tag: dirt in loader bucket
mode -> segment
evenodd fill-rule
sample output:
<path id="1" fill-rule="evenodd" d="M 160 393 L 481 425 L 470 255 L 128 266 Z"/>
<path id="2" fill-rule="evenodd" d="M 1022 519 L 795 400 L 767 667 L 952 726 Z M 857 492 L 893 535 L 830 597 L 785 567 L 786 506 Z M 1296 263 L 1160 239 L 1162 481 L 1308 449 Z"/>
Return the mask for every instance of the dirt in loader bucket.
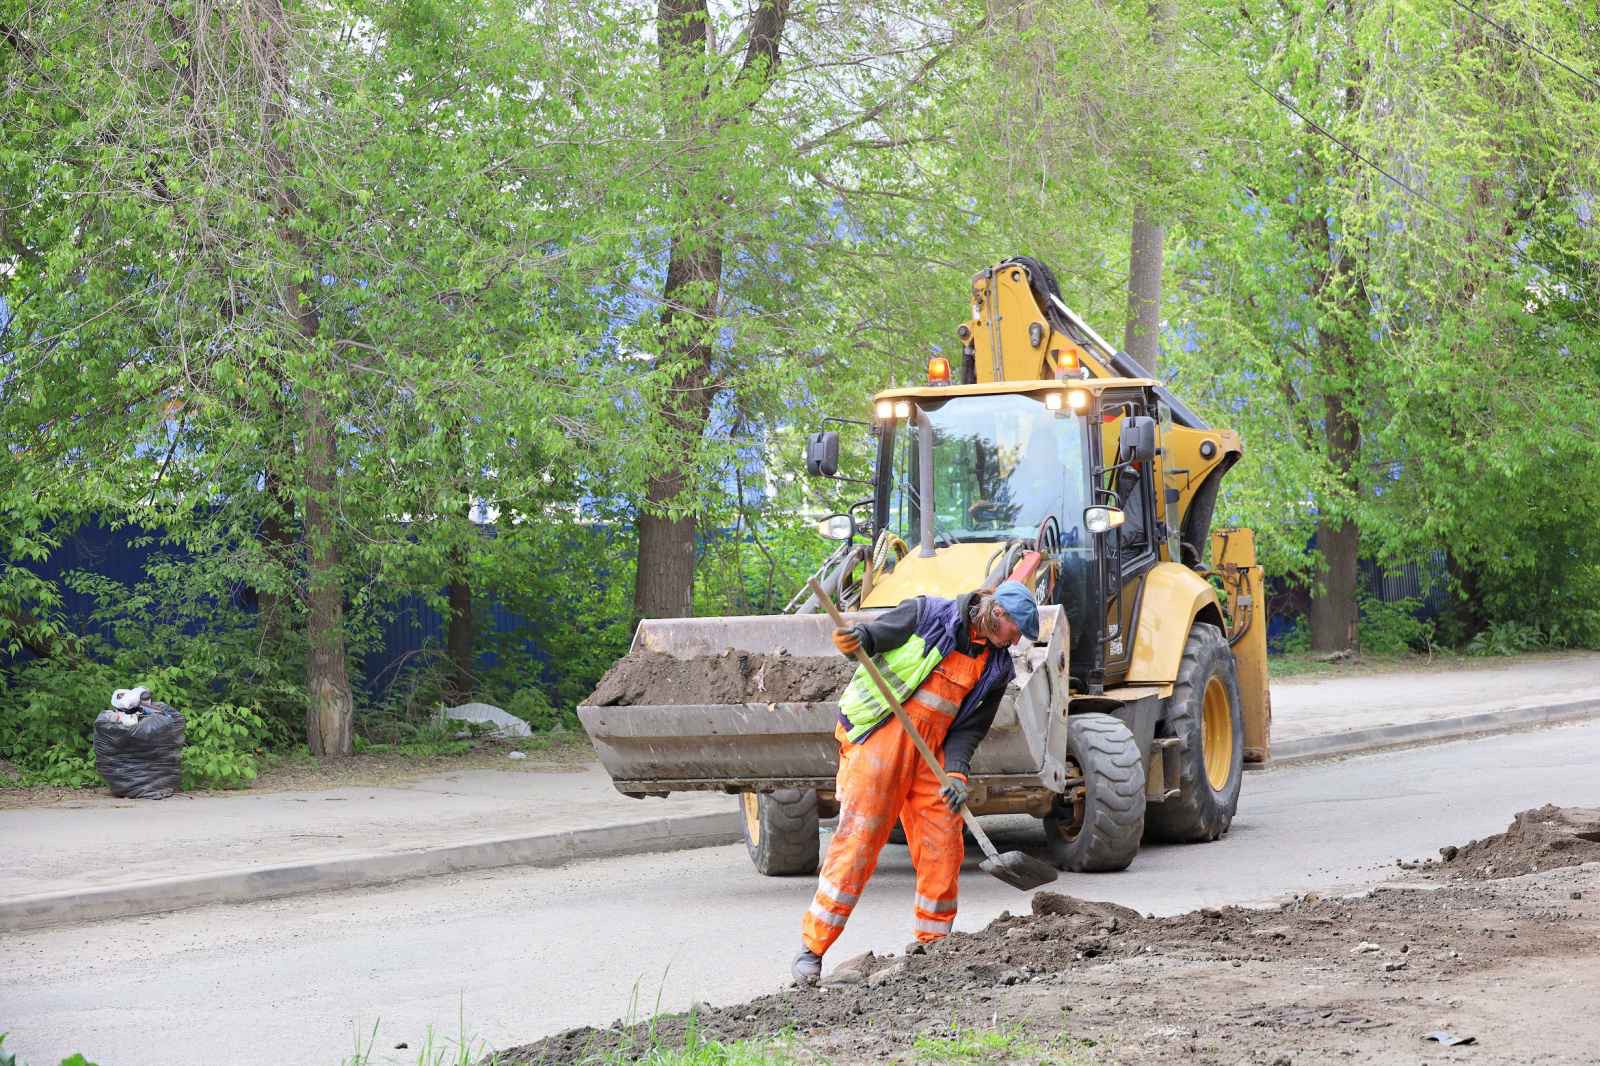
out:
<path id="1" fill-rule="evenodd" d="M 839 656 L 799 657 L 784 653 L 766 654 L 730 651 L 720 655 L 685 659 L 657 652 L 635 652 L 620 660 L 608 671 L 585 703 L 592 706 L 672 705 L 706 705 L 791 702 L 830 702 L 836 700 L 855 670 L 854 662 Z"/>

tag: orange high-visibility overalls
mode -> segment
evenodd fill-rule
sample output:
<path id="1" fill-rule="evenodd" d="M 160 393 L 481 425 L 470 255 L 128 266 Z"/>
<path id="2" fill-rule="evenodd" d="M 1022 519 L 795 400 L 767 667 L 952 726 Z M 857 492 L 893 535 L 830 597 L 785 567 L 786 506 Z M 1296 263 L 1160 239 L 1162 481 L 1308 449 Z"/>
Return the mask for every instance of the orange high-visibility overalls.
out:
<path id="1" fill-rule="evenodd" d="M 964 857 L 961 819 L 940 798 L 940 784 L 896 719 L 892 717 L 859 743 L 850 743 L 842 726 L 835 728 L 841 747 L 837 784 L 840 818 L 820 874 L 818 889 L 801 925 L 807 949 L 821 956 L 839 936 L 877 864 L 879 854 L 897 820 L 902 821 L 916 873 L 915 936 L 921 942 L 937 941 L 949 934 L 956 914 L 959 871 Z M 976 656 L 950 651 L 904 705 L 912 723 L 942 763 L 942 744 L 963 700 L 977 684 L 991 650 L 984 645 Z"/>

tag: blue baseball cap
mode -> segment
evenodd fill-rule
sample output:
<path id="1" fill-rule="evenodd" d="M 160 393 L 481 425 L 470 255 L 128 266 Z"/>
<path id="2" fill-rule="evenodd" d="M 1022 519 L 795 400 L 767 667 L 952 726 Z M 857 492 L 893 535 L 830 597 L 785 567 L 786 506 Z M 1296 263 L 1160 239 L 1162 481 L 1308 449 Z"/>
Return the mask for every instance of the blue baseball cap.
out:
<path id="1" fill-rule="evenodd" d="M 1008 580 L 999 585 L 994 594 L 996 602 L 1001 606 L 1019 627 L 1024 637 L 1031 641 L 1038 638 L 1039 628 L 1038 607 L 1032 594 L 1020 581 Z"/>

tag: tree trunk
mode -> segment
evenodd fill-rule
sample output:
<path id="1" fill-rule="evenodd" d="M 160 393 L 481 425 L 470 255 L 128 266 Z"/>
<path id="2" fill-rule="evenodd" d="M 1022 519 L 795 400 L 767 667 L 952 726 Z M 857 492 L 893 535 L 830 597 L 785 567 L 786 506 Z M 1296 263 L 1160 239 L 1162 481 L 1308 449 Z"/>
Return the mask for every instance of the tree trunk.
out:
<path id="1" fill-rule="evenodd" d="M 1153 377 L 1159 377 L 1159 341 L 1163 264 L 1164 226 L 1152 221 L 1147 205 L 1139 204 L 1134 209 L 1130 247 L 1130 266 L 1124 348 Z"/>
<path id="2" fill-rule="evenodd" d="M 1124 343 L 1124 350 L 1141 364 L 1151 377 L 1160 378 L 1159 336 L 1162 292 L 1165 228 L 1157 221 L 1149 203 L 1140 202 L 1134 206 L 1131 229 L 1127 313 Z M 1167 32 L 1175 16 L 1175 0 L 1156 0 L 1148 6 L 1152 43 L 1159 48 L 1165 44 Z"/>
<path id="3" fill-rule="evenodd" d="M 474 667 L 475 621 L 473 613 L 472 590 L 469 577 L 466 549 L 456 548 L 451 551 L 452 575 L 448 588 L 449 613 L 446 641 L 450 669 L 445 692 L 446 697 L 453 705 L 467 702 L 473 697 L 474 683 Z"/>
<path id="4" fill-rule="evenodd" d="M 635 592 L 636 617 L 684 617 L 692 614 L 695 520 L 692 510 L 674 519 L 667 508 L 685 502 L 697 446 L 707 422 L 712 398 L 710 379 L 712 343 L 702 324 L 715 318 L 722 263 L 721 248 L 712 242 L 692 250 L 683 238 L 672 241 L 661 326 L 668 342 L 663 357 L 683 369 L 660 412 L 671 434 L 672 449 L 647 482 L 646 505 L 638 521 L 638 569 Z"/>
<path id="5" fill-rule="evenodd" d="M 258 538 L 273 570 L 268 576 L 273 585 L 281 581 L 281 573 L 289 569 L 291 558 L 293 504 L 284 492 L 281 478 L 273 466 L 268 466 L 263 476 L 267 512 L 261 523 Z M 280 648 L 292 606 L 291 598 L 275 588 L 257 588 L 257 604 L 261 647 L 264 654 L 273 655 Z"/>
<path id="6" fill-rule="evenodd" d="M 353 754 L 353 700 L 347 673 L 342 611 L 343 595 L 333 517 L 336 453 L 334 427 L 325 410 L 320 391 L 308 385 L 303 396 L 305 480 L 306 484 L 305 533 L 307 548 L 307 619 L 308 635 L 307 682 L 308 705 L 307 718 L 308 744 L 313 755 L 344 756 Z"/>
<path id="7" fill-rule="evenodd" d="M 1318 546 L 1322 561 L 1310 611 L 1312 650 L 1317 651 L 1359 651 L 1359 610 L 1357 596 L 1359 528 L 1350 513 L 1361 499 L 1359 396 L 1360 372 L 1353 347 L 1360 341 L 1367 314 L 1356 272 L 1358 238 L 1344 231 L 1336 244 L 1326 211 L 1318 212 L 1311 223 L 1312 246 L 1326 265 L 1315 291 L 1323 317 L 1318 326 L 1319 383 L 1324 399 L 1323 425 L 1328 459 L 1340 487 L 1319 501 Z M 1354 117 L 1361 107 L 1361 88 L 1357 81 L 1346 84 L 1344 102 L 1347 113 Z M 1347 0 L 1346 19 L 1355 17 Z"/>
<path id="8" fill-rule="evenodd" d="M 343 622 L 343 594 L 336 537 L 337 443 L 335 427 L 317 378 L 324 367 L 314 361 L 299 398 L 302 422 L 301 473 L 305 491 L 303 532 L 306 545 L 307 586 L 307 741 L 313 755 L 347 756 L 353 753 L 353 699 L 347 672 Z M 301 209 L 292 189 L 294 166 L 282 128 L 287 117 L 291 88 L 288 51 L 290 30 L 280 0 L 262 0 L 257 13 L 264 102 L 262 148 L 268 173 L 272 180 L 274 209 L 280 234 L 286 246 L 306 256 L 306 242 L 295 224 Z M 321 323 L 305 284 L 287 273 L 278 281 L 278 302 L 306 348 L 314 351 Z"/>
<path id="9" fill-rule="evenodd" d="M 711 375 L 722 276 L 723 248 L 719 224 L 728 199 L 726 191 L 715 191 L 699 202 L 682 205 L 681 217 L 694 219 L 692 226 L 671 238 L 661 320 L 662 347 L 658 365 L 672 374 L 671 387 L 658 412 L 669 438 L 657 470 L 649 477 L 638 523 L 638 549 L 634 607 L 636 618 L 688 616 L 693 610 L 694 543 L 696 528 L 692 496 L 694 463 L 708 420 L 714 390 Z M 706 71 L 708 0 L 658 0 L 657 34 L 660 66 L 667 89 L 663 98 L 664 124 L 674 142 L 692 147 L 704 138 L 712 119 L 704 113 L 710 85 L 705 75 L 686 85 L 680 80 L 686 71 Z M 746 56 L 737 78 L 770 78 L 778 60 L 778 44 L 787 15 L 787 0 L 763 0 L 750 21 Z M 679 187 L 688 188 L 700 182 L 681 181 Z"/>
<path id="10" fill-rule="evenodd" d="M 1446 603 L 1441 620 L 1446 624 L 1441 638 L 1452 643 L 1463 644 L 1487 627 L 1487 615 L 1483 607 L 1477 572 L 1474 566 L 1447 548 L 1446 557 L 1447 582 Z"/>
<path id="11" fill-rule="evenodd" d="M 1357 594 L 1359 531 L 1355 523 L 1347 519 L 1339 523 L 1319 522 L 1317 528 L 1318 549 L 1322 562 L 1318 575 L 1319 587 L 1313 589 L 1309 615 L 1311 630 L 1311 650 L 1318 652 L 1359 650 L 1359 622 Z"/>
<path id="12" fill-rule="evenodd" d="M 1355 406 L 1359 401 L 1353 386 L 1357 372 L 1351 352 L 1351 341 L 1337 324 L 1330 330 L 1319 330 L 1326 453 L 1340 486 L 1337 498 L 1331 492 L 1318 501 L 1322 516 L 1317 526 L 1318 550 L 1322 558 L 1318 587 L 1314 589 L 1311 608 L 1311 642 L 1313 651 L 1358 650 L 1357 560 L 1359 551 L 1359 528 L 1348 512 L 1360 498 L 1361 431 Z M 1347 301 L 1352 294 L 1351 248 L 1334 249 L 1325 218 L 1315 224 L 1332 264 L 1323 298 Z M 1359 309 L 1351 308 L 1351 318 L 1360 322 Z"/>

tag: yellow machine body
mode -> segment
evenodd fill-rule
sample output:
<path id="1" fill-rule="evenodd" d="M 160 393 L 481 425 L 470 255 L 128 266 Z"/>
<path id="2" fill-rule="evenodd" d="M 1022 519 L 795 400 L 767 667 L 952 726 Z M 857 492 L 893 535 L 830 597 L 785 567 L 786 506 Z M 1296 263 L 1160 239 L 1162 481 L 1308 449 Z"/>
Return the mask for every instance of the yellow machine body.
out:
<path id="1" fill-rule="evenodd" d="M 1148 830 L 1161 840 L 1217 839 L 1231 821 L 1245 764 L 1271 758 L 1264 579 L 1251 530 L 1211 528 L 1221 479 L 1243 453 L 1237 433 L 1211 426 L 1069 310 L 1044 264 L 1019 258 L 982 271 L 972 280 L 970 317 L 956 325 L 961 361 L 936 359 L 927 384 L 887 389 L 872 398 L 879 462 L 870 523 L 849 515 L 849 532 L 814 577 L 846 612 L 873 612 L 918 595 L 957 596 L 1016 574 L 1042 589 L 1039 636 L 1012 651 L 1016 673 L 974 758 L 970 806 L 977 813 L 1028 813 L 1041 817 L 1057 864 L 1077 871 L 1122 869 Z M 622 706 L 579 706 L 579 718 L 618 788 L 631 796 L 713 790 L 740 793 L 746 846 L 763 874 L 815 874 L 818 819 L 840 811 L 835 789 L 837 701 L 795 702 L 783 691 L 767 691 L 759 702 L 688 706 L 664 697 Z M 991 433 L 988 463 L 1005 447 L 1008 463 L 1036 457 L 1066 488 L 1016 526 L 975 514 L 1016 501 L 1004 495 L 977 499 L 965 465 L 933 460 L 934 443 L 979 439 L 979 430 L 933 428 L 960 426 L 961 408 L 939 415 L 953 400 L 1028 395 L 1056 415 L 1091 420 L 1068 428 L 1046 418 L 1029 422 L 1028 447 Z M 633 651 L 689 660 L 739 653 L 830 655 L 832 626 L 812 592 L 803 592 L 779 616 L 645 620 L 636 630 Z M 836 478 L 839 434 L 825 430 L 807 441 L 808 472 Z M 951 495 L 973 520 L 968 527 L 934 526 L 941 483 Z M 1033 405 L 1002 400 L 967 405 L 977 416 Z M 917 473 L 898 483 L 895 448 L 898 440 L 917 442 L 900 469 Z M 1121 829 L 1081 833 L 1092 808 Z M 1061 427 L 1032 452 L 1032 432 L 1044 424 Z M 930 431 L 898 437 L 908 419 Z"/>
<path id="2" fill-rule="evenodd" d="M 1179 531 L 1186 528 L 1192 508 L 1213 506 L 1221 477 L 1243 454 L 1238 433 L 1227 428 L 1182 426 L 1166 415 L 1160 419 L 1157 454 L 1153 462 L 1155 518 L 1169 530 L 1169 538 L 1157 546 L 1158 560 L 1125 595 L 1138 597 L 1131 653 L 1124 672 L 1106 678 L 1109 693 L 1169 696 L 1178 674 L 1186 640 L 1197 620 L 1216 625 L 1232 642 L 1244 712 L 1246 761 L 1265 762 L 1270 754 L 1270 702 L 1268 692 L 1262 569 L 1256 562 L 1253 533 L 1245 529 L 1219 530 L 1209 535 L 1209 562 L 1183 558 Z M 1157 380 L 1120 373 L 1113 348 L 1062 304 L 1058 314 L 1045 313 L 1026 265 L 1011 262 L 983 271 L 974 278 L 971 293 L 972 317 L 957 328 L 972 381 L 964 384 L 934 384 L 883 390 L 873 401 L 949 400 L 957 397 L 1083 389 L 1098 396 L 1109 390 L 1160 389 Z M 919 593 L 948 596 L 973 589 L 991 577 L 997 554 L 994 544 L 963 543 L 935 548 L 931 557 L 910 552 L 888 572 L 868 575 L 862 608 L 888 607 Z M 1116 455 L 1123 426 L 1121 416 L 1107 416 L 1100 426 L 1102 455 Z M 1059 328 L 1064 318 L 1076 337 Z"/>

